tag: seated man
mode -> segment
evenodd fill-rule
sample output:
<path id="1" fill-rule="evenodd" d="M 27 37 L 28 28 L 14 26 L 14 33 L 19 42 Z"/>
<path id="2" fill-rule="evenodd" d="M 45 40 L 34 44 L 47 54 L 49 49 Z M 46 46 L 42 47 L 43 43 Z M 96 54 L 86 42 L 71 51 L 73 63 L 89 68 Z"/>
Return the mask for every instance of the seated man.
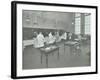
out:
<path id="1" fill-rule="evenodd" d="M 43 35 L 41 31 L 37 36 L 34 43 L 35 43 L 34 46 L 35 48 L 39 48 L 44 46 L 44 42 L 45 40 Z"/>
<path id="2" fill-rule="evenodd" d="M 67 38 L 67 34 L 68 33 L 64 32 L 61 37 L 62 40 L 66 40 Z"/>
<path id="3" fill-rule="evenodd" d="M 56 42 L 60 42 L 61 40 L 60 35 L 59 37 L 59 32 L 56 32 L 55 36 L 56 38 Z"/>
<path id="4" fill-rule="evenodd" d="M 72 38 L 72 33 L 70 31 L 69 36 L 69 40 L 73 39 Z"/>

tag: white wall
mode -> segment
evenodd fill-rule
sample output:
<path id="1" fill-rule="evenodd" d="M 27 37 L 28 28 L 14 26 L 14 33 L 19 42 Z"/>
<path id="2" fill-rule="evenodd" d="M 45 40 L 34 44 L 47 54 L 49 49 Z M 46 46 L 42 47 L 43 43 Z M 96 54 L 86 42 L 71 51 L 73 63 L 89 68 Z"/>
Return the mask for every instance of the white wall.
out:
<path id="1" fill-rule="evenodd" d="M 11 5 L 10 7 L 11 0 L 1 0 L 0 5 L 0 80 L 11 80 L 10 75 L 11 55 L 11 18 L 10 9 Z M 100 0 L 30 0 L 33 1 L 43 2 L 58 3 L 70 4 L 74 4 L 89 5 L 98 5 L 99 7 L 100 10 L 100 7 Z M 42 80 L 57 80 L 55 79 L 60 80 L 100 80 L 100 73 L 99 74 L 85 75 L 69 76 L 60 77 L 42 78 Z M 34 79 L 25 79 L 28 80 L 41 80 L 41 78 L 36 78 Z M 100 41 L 100 35 L 99 37 L 98 41 Z M 98 16 L 99 20 L 100 21 L 100 16 Z M 100 55 L 100 54 L 97 56 L 100 57 Z M 98 54 L 100 51 L 100 48 L 99 50 Z M 98 30 L 100 30 L 100 27 L 99 28 Z M 100 34 L 100 31 L 98 31 L 99 33 Z M 99 60 L 100 62 L 100 58 L 99 57 Z M 99 11 L 99 13 L 100 15 L 100 11 Z M 99 27 L 100 25 L 100 24 L 99 22 Z M 100 68 L 100 63 L 99 66 Z M 25 1 L 27 0 L 23 0 Z M 100 44 L 100 43 L 97 43 L 99 44 Z M 100 71 L 100 69 L 98 70 Z"/>

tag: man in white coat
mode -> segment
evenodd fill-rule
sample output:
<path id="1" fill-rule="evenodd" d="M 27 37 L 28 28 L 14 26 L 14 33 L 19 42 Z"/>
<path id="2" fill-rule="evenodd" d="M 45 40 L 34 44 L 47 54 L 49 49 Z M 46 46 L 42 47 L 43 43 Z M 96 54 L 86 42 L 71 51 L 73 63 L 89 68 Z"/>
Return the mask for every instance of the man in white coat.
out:
<path id="1" fill-rule="evenodd" d="M 54 43 L 56 38 L 53 36 L 51 32 L 49 34 L 49 42 L 47 43 L 51 44 Z"/>
<path id="2" fill-rule="evenodd" d="M 65 31 L 61 37 L 61 39 L 66 40 L 67 38 L 67 33 Z"/>
<path id="3" fill-rule="evenodd" d="M 37 42 L 37 45 L 36 43 L 35 48 L 39 48 L 44 46 L 44 44 L 45 40 L 43 35 L 41 31 L 37 36 L 36 38 Z"/>

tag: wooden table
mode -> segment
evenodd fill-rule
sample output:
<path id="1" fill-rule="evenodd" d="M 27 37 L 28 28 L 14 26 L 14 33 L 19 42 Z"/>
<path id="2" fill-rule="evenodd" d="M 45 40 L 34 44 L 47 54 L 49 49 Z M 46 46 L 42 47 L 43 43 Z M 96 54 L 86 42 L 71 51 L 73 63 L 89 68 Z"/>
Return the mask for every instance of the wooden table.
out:
<path id="1" fill-rule="evenodd" d="M 53 51 L 58 51 L 58 60 L 59 58 L 59 47 L 58 47 L 54 45 L 52 46 L 51 44 L 51 46 L 40 48 L 41 56 L 41 65 L 42 63 L 42 56 L 45 55 L 46 57 L 46 66 L 48 69 L 48 56 L 49 54 L 53 54 L 55 52 Z"/>
<path id="2" fill-rule="evenodd" d="M 70 51 L 72 51 L 72 49 L 75 49 L 76 51 L 76 47 L 79 47 L 80 49 L 79 42 L 75 41 L 66 41 L 64 44 L 64 54 L 65 52 L 65 46 L 69 46 L 70 47 Z"/>

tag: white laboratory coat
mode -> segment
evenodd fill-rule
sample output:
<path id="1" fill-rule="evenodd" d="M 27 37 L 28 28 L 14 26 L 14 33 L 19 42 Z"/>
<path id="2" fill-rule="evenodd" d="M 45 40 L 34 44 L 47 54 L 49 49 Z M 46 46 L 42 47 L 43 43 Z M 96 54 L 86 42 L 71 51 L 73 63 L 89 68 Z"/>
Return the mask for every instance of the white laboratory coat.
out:
<path id="1" fill-rule="evenodd" d="M 72 37 L 72 33 L 69 33 L 69 38 L 71 41 Z"/>
<path id="2" fill-rule="evenodd" d="M 56 42 L 60 42 L 61 40 L 58 32 L 56 35 Z"/>
<path id="3" fill-rule="evenodd" d="M 51 44 L 54 43 L 56 38 L 50 33 L 49 34 L 49 42 L 47 43 Z"/>
<path id="4" fill-rule="evenodd" d="M 36 42 L 34 46 L 35 48 L 39 48 L 44 46 L 44 39 L 45 41 L 43 34 L 39 33 L 41 34 L 38 34 L 36 38 Z"/>
<path id="5" fill-rule="evenodd" d="M 66 32 L 61 36 L 61 40 L 62 39 L 66 40 L 67 38 L 67 33 Z"/>

